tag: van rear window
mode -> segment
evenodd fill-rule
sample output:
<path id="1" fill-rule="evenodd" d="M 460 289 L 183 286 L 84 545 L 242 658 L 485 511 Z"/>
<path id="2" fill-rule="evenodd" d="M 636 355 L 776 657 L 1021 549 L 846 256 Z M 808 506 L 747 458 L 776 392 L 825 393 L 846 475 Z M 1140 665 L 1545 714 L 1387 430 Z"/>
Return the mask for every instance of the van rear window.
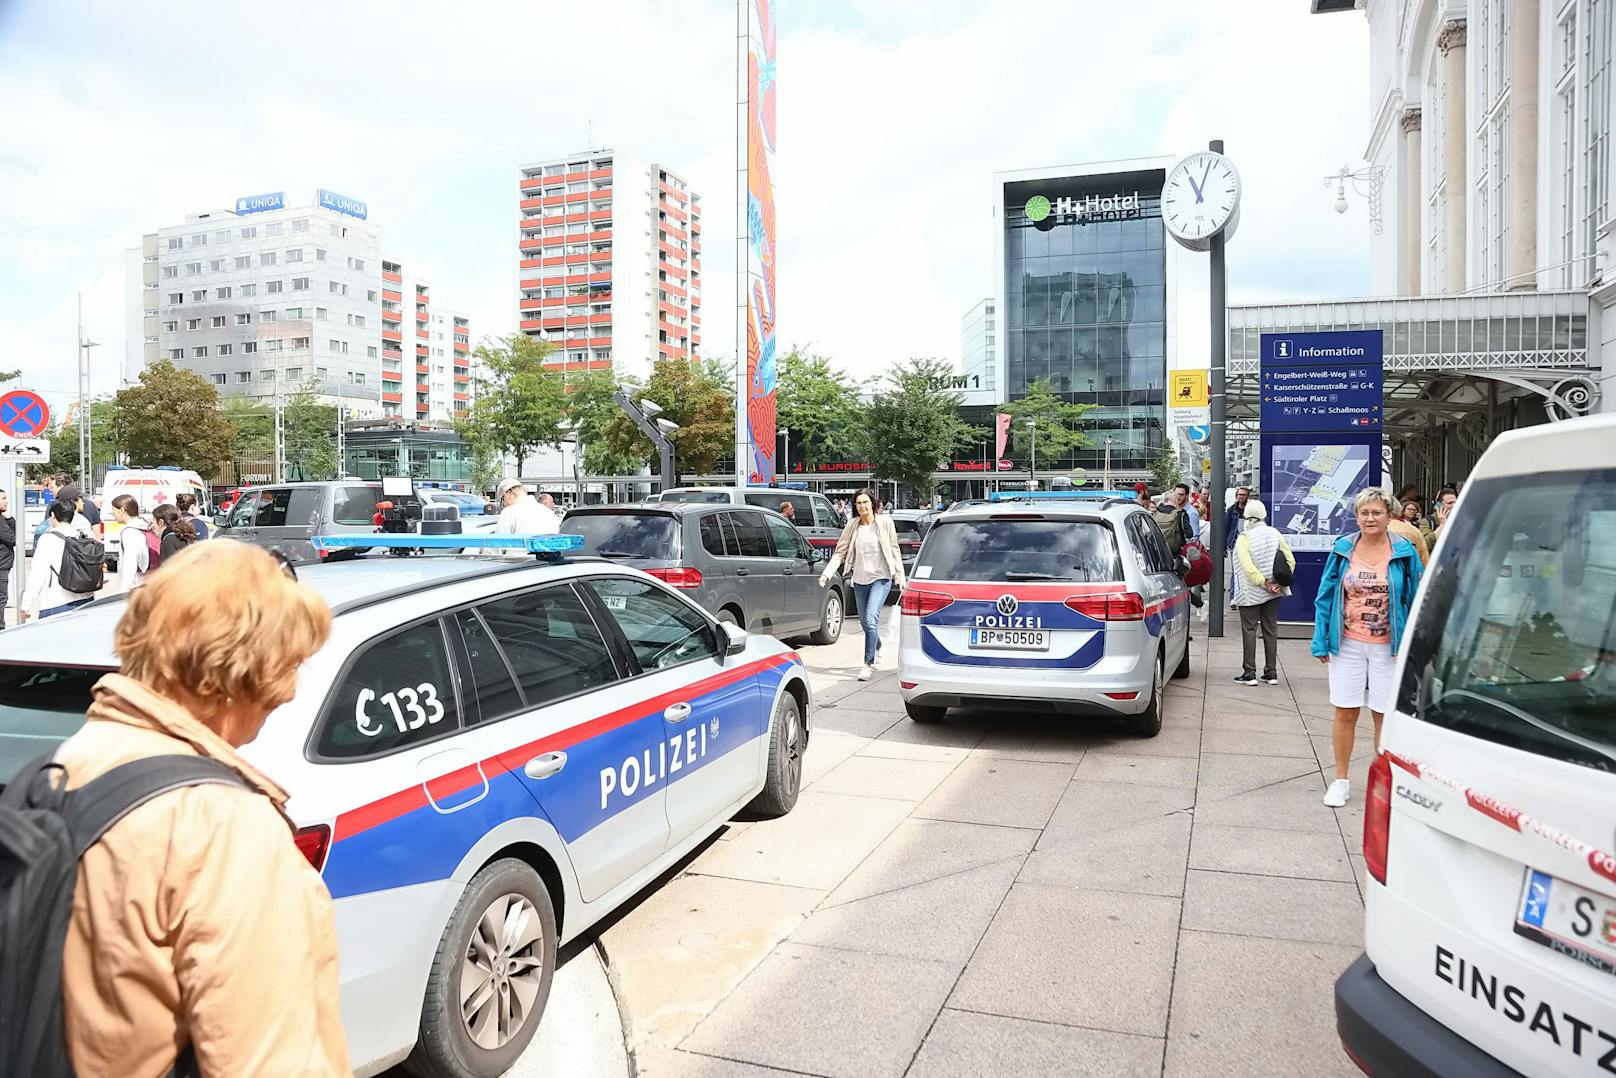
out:
<path id="1" fill-rule="evenodd" d="M 14 664 L 0 664 L 0 787 L 8 782 L 24 764 L 49 751 L 80 728 L 91 701 L 91 688 L 109 670 Z"/>
<path id="2" fill-rule="evenodd" d="M 675 491 L 664 492 L 659 500 L 665 502 L 676 502 L 714 504 L 727 504 L 732 500 L 727 493 L 722 491 Z"/>
<path id="3" fill-rule="evenodd" d="M 666 513 L 651 513 L 628 511 L 570 513 L 563 521 L 563 531 L 582 536 L 584 540 L 583 553 L 615 558 L 671 559 L 679 557 L 677 520 Z"/>
<path id="4" fill-rule="evenodd" d="M 1475 482 L 1466 489 L 1463 509 L 1454 519 L 1422 586 L 1426 593 L 1412 637 L 1399 696 L 1399 709 L 1428 722 L 1506 746 L 1605 771 L 1616 772 L 1616 469 L 1577 473 L 1560 472 Z"/>
<path id="5" fill-rule="evenodd" d="M 1093 521 L 1018 519 L 942 521 L 930 530 L 912 575 L 917 579 L 957 581 L 1114 581 L 1122 579 L 1115 540 L 1109 525 Z"/>

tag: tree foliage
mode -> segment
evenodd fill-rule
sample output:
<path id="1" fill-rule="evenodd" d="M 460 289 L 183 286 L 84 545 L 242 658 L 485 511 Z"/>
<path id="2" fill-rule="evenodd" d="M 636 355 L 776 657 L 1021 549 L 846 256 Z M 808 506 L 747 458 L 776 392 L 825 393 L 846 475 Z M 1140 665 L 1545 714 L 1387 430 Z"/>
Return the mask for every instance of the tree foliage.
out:
<path id="1" fill-rule="evenodd" d="M 559 447 L 566 433 L 566 393 L 561 372 L 546 368 L 543 361 L 554 349 L 553 345 L 518 333 L 479 345 L 475 352 L 484 374 L 478 386 L 475 403 L 455 426 L 471 448 L 474 458 L 505 451 L 512 455 L 519 475 L 527 456 L 540 446 Z"/>
<path id="2" fill-rule="evenodd" d="M 1035 444 L 1038 458 L 1053 463 L 1069 455 L 1073 450 L 1090 446 L 1094 442 L 1082 429 L 1083 418 L 1094 406 L 1070 403 L 1055 392 L 1048 380 L 1031 381 L 1023 398 L 999 407 L 997 412 L 1012 415 L 1012 444 L 1019 455 L 1026 456 Z"/>
<path id="3" fill-rule="evenodd" d="M 61 472 L 77 478 L 80 474 L 80 430 L 75 407 L 69 410 L 49 433 L 51 460 L 49 464 L 27 465 L 25 475 L 31 482 L 46 475 Z M 120 448 L 113 437 L 112 426 L 113 403 L 110 399 L 91 402 L 90 415 L 91 455 L 92 473 L 114 462 Z"/>
<path id="4" fill-rule="evenodd" d="M 136 385 L 120 390 L 112 402 L 111 434 L 118 447 L 134 465 L 174 465 L 211 475 L 221 462 L 230 458 L 236 431 L 219 409 L 219 398 L 215 387 L 200 375 L 175 368 L 169 360 L 159 360 L 147 366 Z"/>
<path id="5" fill-rule="evenodd" d="M 825 357 L 795 348 L 782 357 L 778 370 L 777 395 L 777 425 L 795 435 L 805 461 L 818 461 L 839 458 L 852 449 L 863 408 L 858 395 L 860 383 L 837 371 Z"/>
<path id="6" fill-rule="evenodd" d="M 953 374 L 950 363 L 932 358 L 912 358 L 889 371 L 881 387 L 865 409 L 853 444 L 872 466 L 876 479 L 908 485 L 928 501 L 935 493 L 932 476 L 950 459 L 955 450 L 972 442 L 973 429 L 958 417 L 960 393 L 942 387 Z"/>
<path id="7" fill-rule="evenodd" d="M 679 474 L 711 474 L 719 461 L 734 452 L 734 401 L 731 382 L 721 365 L 710 361 L 699 366 L 679 359 L 657 361 L 640 397 L 655 403 L 664 410 L 657 416 L 680 425 L 669 437 L 675 448 L 675 467 Z M 656 450 L 621 410 L 606 423 L 605 436 L 609 452 L 655 466 Z"/>
<path id="8" fill-rule="evenodd" d="M 342 469 L 337 447 L 338 410 L 336 406 L 320 403 L 311 386 L 304 386 L 283 402 L 283 435 L 287 478 L 293 480 L 327 480 L 335 478 Z"/>
<path id="9" fill-rule="evenodd" d="M 1181 472 L 1177 454 L 1169 450 L 1163 450 L 1149 463 L 1149 470 L 1152 477 L 1152 490 L 1159 492 L 1165 491 L 1181 482 Z"/>
<path id="10" fill-rule="evenodd" d="M 596 475 L 624 475 L 636 472 L 645 465 L 650 446 L 642 437 L 637 444 L 626 435 L 613 437 L 612 424 L 623 418 L 620 407 L 613 398 L 618 383 L 610 370 L 593 370 L 580 375 L 574 374 L 569 378 L 568 415 L 582 454 L 582 468 L 586 473 Z"/>

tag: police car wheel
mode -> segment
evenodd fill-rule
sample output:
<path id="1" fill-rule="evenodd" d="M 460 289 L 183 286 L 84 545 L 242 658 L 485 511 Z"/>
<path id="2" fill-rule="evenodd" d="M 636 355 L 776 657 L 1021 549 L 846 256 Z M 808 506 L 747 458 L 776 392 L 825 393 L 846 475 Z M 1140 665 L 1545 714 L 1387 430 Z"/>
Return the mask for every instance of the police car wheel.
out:
<path id="1" fill-rule="evenodd" d="M 797 700 L 789 690 L 780 694 L 773 719 L 768 764 L 763 789 L 747 807 L 748 814 L 769 818 L 782 816 L 790 812 L 798 799 L 807 735 Z"/>
<path id="2" fill-rule="evenodd" d="M 524 861 L 508 858 L 491 863 L 474 876 L 447 924 L 429 975 L 417 1043 L 408 1060 L 409 1069 L 423 1078 L 493 1078 L 508 1070 L 525 1049 L 540 1025 L 556 963 L 555 917 L 549 894 L 536 872 Z"/>
<path id="3" fill-rule="evenodd" d="M 1173 679 L 1186 679 L 1191 675 L 1190 662 L 1190 646 L 1188 638 L 1186 639 L 1181 658 L 1174 670 L 1172 675 Z"/>
<path id="4" fill-rule="evenodd" d="M 1144 712 L 1129 717 L 1127 725 L 1130 732 L 1137 736 L 1148 738 L 1157 736 L 1162 728 L 1162 707 L 1165 684 L 1165 656 L 1160 654 L 1156 662 L 1150 698 Z"/>
<path id="5" fill-rule="evenodd" d="M 919 723 L 935 723 L 943 721 L 947 709 L 943 707 L 922 705 L 906 702 L 904 706 L 908 717 L 913 721 Z"/>
<path id="6" fill-rule="evenodd" d="M 845 611 L 842 597 L 839 587 L 827 588 L 828 593 L 822 609 L 821 627 L 811 635 L 810 640 L 817 645 L 827 645 L 835 643 L 839 637 L 843 626 Z"/>

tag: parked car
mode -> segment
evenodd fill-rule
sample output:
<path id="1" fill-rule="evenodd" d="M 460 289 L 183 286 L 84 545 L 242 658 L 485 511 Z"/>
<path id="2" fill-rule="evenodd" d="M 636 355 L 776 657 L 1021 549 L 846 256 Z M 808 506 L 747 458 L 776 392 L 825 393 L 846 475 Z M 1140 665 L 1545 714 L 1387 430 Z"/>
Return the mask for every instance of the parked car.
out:
<path id="1" fill-rule="evenodd" d="M 583 551 L 638 568 L 682 591 L 720 620 L 783 638 L 808 633 L 815 644 L 835 643 L 840 634 L 849 596 L 842 580 L 822 589 L 817 581 L 828 553 L 815 550 L 783 516 L 766 509 L 722 503 L 666 501 L 577 508 L 563 518 L 561 531 L 584 537 Z"/>
<path id="2" fill-rule="evenodd" d="M 279 549 L 291 560 L 301 562 L 319 559 L 310 541 L 316 535 L 374 532 L 378 500 L 384 500 L 381 483 L 351 480 L 267 485 L 243 489 L 230 511 L 216 515 L 217 537 L 253 543 L 262 547 Z"/>
<path id="3" fill-rule="evenodd" d="M 1616 686 L 1616 415 L 1600 415 L 1504 433 L 1482 454 L 1439 536 L 1404 631 L 1379 753 L 1371 763 L 1364 799 L 1365 952 L 1336 982 L 1337 1033 L 1349 1057 L 1369 1075 L 1558 1076 L 1616 1074 Z"/>
<path id="4" fill-rule="evenodd" d="M 759 487 L 679 487 L 663 492 L 659 501 L 666 503 L 697 503 L 746 505 L 779 511 L 788 503 L 792 508 L 791 523 L 803 533 L 815 549 L 834 549 L 844 525 L 831 502 L 822 494 L 783 488 Z"/>
<path id="5" fill-rule="evenodd" d="M 897 510 L 889 509 L 885 511 L 894 524 L 906 575 L 910 575 L 926 534 L 939 514 L 934 510 Z"/>
<path id="6" fill-rule="evenodd" d="M 498 509 L 487 499 L 479 495 L 461 491 L 421 488 L 417 493 L 423 505 L 450 505 L 455 506 L 461 519 L 488 515 L 497 515 Z"/>

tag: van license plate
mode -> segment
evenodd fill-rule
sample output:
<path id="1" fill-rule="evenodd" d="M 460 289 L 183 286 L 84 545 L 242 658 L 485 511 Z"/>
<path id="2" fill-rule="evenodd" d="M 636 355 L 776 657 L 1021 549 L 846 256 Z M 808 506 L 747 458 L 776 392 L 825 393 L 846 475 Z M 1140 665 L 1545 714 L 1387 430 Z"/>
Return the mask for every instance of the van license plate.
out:
<path id="1" fill-rule="evenodd" d="M 1609 974 L 1616 975 L 1616 899 L 1594 892 L 1528 867 L 1514 932 Z"/>
<path id="2" fill-rule="evenodd" d="M 970 638 L 970 647 L 976 648 L 1045 651 L 1049 650 L 1049 630 L 1002 629 L 996 628 L 972 628 Z"/>

